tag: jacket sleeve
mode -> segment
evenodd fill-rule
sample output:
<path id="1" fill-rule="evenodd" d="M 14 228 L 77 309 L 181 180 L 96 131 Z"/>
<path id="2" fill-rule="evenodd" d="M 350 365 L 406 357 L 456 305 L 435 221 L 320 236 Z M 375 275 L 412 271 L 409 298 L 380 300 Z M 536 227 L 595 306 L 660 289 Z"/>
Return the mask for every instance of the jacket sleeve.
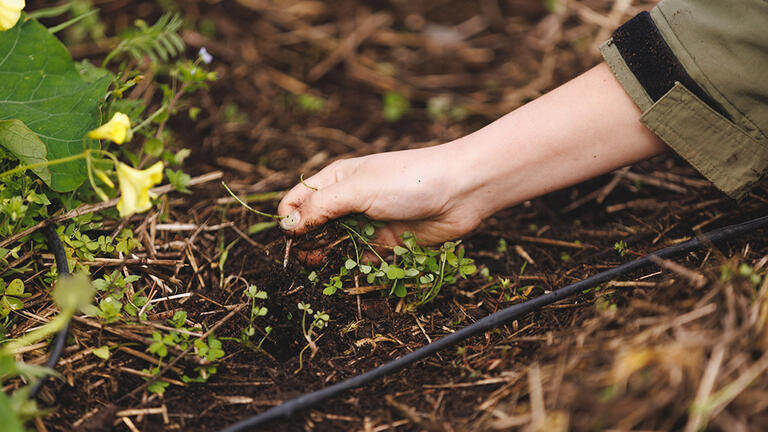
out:
<path id="1" fill-rule="evenodd" d="M 651 130 L 726 194 L 738 199 L 768 171 L 768 0 L 663 0 L 649 12 L 643 12 L 621 26 L 601 48 L 603 56 L 626 91 L 643 112 L 641 120 Z"/>

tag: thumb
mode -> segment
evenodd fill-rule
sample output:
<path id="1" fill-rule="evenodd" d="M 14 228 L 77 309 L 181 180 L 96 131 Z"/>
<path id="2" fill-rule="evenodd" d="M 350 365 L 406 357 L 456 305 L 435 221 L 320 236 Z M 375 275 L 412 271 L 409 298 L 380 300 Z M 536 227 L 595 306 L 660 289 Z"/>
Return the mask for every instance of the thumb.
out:
<path id="1" fill-rule="evenodd" d="M 281 220 L 280 224 L 283 229 L 291 232 L 295 235 L 301 235 L 318 227 L 333 219 L 352 213 L 364 212 L 366 207 L 363 196 L 354 182 L 343 181 L 313 192 L 286 217 Z"/>

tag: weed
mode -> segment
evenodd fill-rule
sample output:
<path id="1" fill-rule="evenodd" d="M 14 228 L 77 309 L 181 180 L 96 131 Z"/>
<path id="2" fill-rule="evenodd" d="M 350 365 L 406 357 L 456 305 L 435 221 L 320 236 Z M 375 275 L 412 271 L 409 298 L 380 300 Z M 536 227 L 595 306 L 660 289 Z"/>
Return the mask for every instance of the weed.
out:
<path id="1" fill-rule="evenodd" d="M 410 102 L 403 94 L 393 91 L 389 91 L 384 94 L 382 112 L 384 119 L 390 122 L 395 122 L 399 120 L 410 111 Z"/>
<path id="2" fill-rule="evenodd" d="M 476 272 L 477 268 L 472 259 L 465 257 L 465 250 L 458 242 L 445 242 L 438 250 L 420 246 L 412 233 L 404 233 L 401 237 L 404 246 L 394 246 L 392 262 L 388 262 L 374 249 L 375 229 L 382 224 L 363 217 L 349 217 L 339 223 L 348 233 L 354 249 L 354 256 L 348 257 L 337 273 L 331 276 L 327 282 L 323 282 L 325 295 L 332 295 L 344 287 L 344 282 L 358 277 L 363 278 L 369 285 L 390 286 L 389 294 L 402 298 L 408 297 L 410 288 L 410 304 L 415 307 L 433 301 L 445 284 L 451 284 Z M 380 261 L 379 265 L 361 261 L 363 254 L 366 250 L 377 256 Z M 310 282 L 317 278 L 316 273 L 314 279 L 310 273 Z"/>
<path id="3" fill-rule="evenodd" d="M 614 244 L 614 249 L 618 252 L 620 256 L 624 257 L 629 250 L 627 243 L 623 240 L 620 240 Z"/>
<path id="4" fill-rule="evenodd" d="M 255 325 L 255 321 L 260 318 L 266 317 L 268 313 L 268 308 L 263 305 L 268 296 L 267 292 L 258 289 L 254 284 L 245 289 L 244 294 L 250 303 L 250 309 L 249 324 L 241 332 L 241 337 L 240 341 L 243 345 L 256 351 L 260 350 L 265 340 L 270 334 L 272 330 L 271 326 L 266 326 L 263 331 L 263 336 L 255 346 L 250 340 L 256 333 L 257 329 Z"/>
<path id="5" fill-rule="evenodd" d="M 328 314 L 323 311 L 314 312 L 309 303 L 298 302 L 298 308 L 302 313 L 301 328 L 303 336 L 307 343 L 303 349 L 299 352 L 299 367 L 294 373 L 300 372 L 303 368 L 303 354 L 307 349 L 311 349 L 310 359 L 314 358 L 318 350 L 317 341 L 322 335 L 315 336 L 316 332 L 325 328 L 330 318 Z M 313 319 L 307 327 L 307 316 L 309 316 Z"/>

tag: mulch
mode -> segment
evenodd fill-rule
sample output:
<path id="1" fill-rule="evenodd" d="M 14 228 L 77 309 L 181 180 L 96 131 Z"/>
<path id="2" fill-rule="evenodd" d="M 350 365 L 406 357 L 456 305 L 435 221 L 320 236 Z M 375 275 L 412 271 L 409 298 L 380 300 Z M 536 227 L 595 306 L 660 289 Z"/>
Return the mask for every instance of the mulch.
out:
<path id="1" fill-rule="evenodd" d="M 282 402 L 377 367 L 500 309 L 712 229 L 765 213 L 768 191 L 760 184 L 741 204 L 728 200 L 675 155 L 665 155 L 495 214 L 464 240 L 468 255 L 493 277 L 510 280 L 503 288 L 479 275 L 444 289 L 433 303 L 399 314 L 397 300 L 377 294 L 325 296 L 307 280 L 308 271 L 292 258 L 283 266 L 285 239 L 276 227 L 248 235 L 248 227 L 265 220 L 236 205 L 218 183 L 222 180 L 260 210 L 272 212 L 287 188 L 336 159 L 444 143 L 471 132 L 599 63 L 597 47 L 617 25 L 656 2 L 592 0 L 557 2 L 552 12 L 540 1 L 511 0 L 390 2 L 281 0 L 189 1 L 177 6 L 189 23 L 182 34 L 192 57 L 203 45 L 212 53 L 219 80 L 189 103 L 202 109 L 195 122 L 180 114 L 168 124 L 180 146 L 193 149 L 186 170 L 203 179 L 189 196 L 173 192 L 163 197 L 163 215 L 153 211 L 129 220 L 142 245 L 131 259 L 89 262 L 93 274 L 118 270 L 142 276 L 133 289 L 144 289 L 154 301 L 148 325 L 124 322 L 106 325 L 87 317 L 74 321 L 71 340 L 57 368 L 64 379 L 49 382 L 40 394 L 41 404 L 56 409 L 35 424 L 38 430 L 215 430 Z M 745 270 L 762 276 L 768 264 L 768 245 L 759 233 L 680 258 L 683 267 L 650 268 L 554 305 L 428 359 L 387 378 L 272 425 L 263 430 L 464 431 L 519 430 L 763 430 L 767 424 L 766 334 L 768 283 L 750 280 Z M 162 397 L 145 391 L 124 397 L 146 382 L 140 371 L 152 365 L 146 356 L 149 336 L 181 309 L 201 332 L 215 325 L 226 354 L 206 383 L 182 383 L 179 373 L 201 366 L 187 356 L 165 376 L 172 382 Z M 269 315 L 258 323 L 274 327 L 260 351 L 236 342 L 248 321 L 242 290 L 251 284 L 269 292 Z M 299 300 L 328 312 L 332 319 L 319 342 L 318 354 L 297 371 L 304 341 L 296 319 Z M 150 21 L 162 13 L 161 2 L 124 0 L 98 3 L 103 17 L 118 29 L 138 17 Z M 407 96 L 413 108 L 402 120 L 388 123 L 382 115 L 382 94 L 391 90 Z M 43 297 L 31 303 L 12 333 L 19 334 L 55 312 Z M 437 97 L 463 109 L 467 116 L 430 118 L 428 106 Z M 297 100 L 303 93 L 326 99 L 321 112 L 307 112 Z M 103 46 L 85 42 L 72 48 L 75 57 L 103 56 Z M 21 355 L 28 363 L 41 364 L 47 357 L 44 346 Z M 90 355 L 90 349 L 104 345 L 116 347 L 108 361 Z M 105 233 L 119 228 L 119 221 L 105 221 Z M 623 257 L 614 246 L 622 240 L 628 248 Z M 50 256 L 27 257 L 50 266 Z M 152 98 L 157 89 L 146 88 L 144 97 Z"/>

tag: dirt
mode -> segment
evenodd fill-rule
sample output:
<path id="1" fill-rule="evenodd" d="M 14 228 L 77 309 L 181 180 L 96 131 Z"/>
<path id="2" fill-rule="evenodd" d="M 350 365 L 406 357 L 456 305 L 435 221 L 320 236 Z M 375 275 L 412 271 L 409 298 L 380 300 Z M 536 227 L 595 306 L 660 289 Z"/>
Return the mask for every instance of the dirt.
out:
<path id="1" fill-rule="evenodd" d="M 193 150 L 186 169 L 194 176 L 222 169 L 226 183 L 238 194 L 278 193 L 252 205 L 273 213 L 281 193 L 336 158 L 431 145 L 461 137 L 582 72 L 600 61 L 593 44 L 610 35 L 586 10 L 609 16 L 614 1 L 580 0 L 558 13 L 551 13 L 538 1 L 412 1 L 188 1 L 180 8 L 189 24 L 184 34 L 191 57 L 203 45 L 212 53 L 219 80 L 190 103 L 202 109 L 196 122 L 180 115 L 169 124 L 180 144 Z M 128 417 L 139 430 L 214 431 L 292 398 L 368 371 L 509 305 L 565 285 L 704 231 L 764 213 L 767 191 L 762 184 L 742 203 L 729 202 L 682 160 L 668 154 L 632 167 L 632 179 L 619 171 L 495 214 L 464 240 L 468 256 L 492 275 L 510 279 L 507 289 L 489 290 L 489 281 L 478 275 L 444 289 L 435 301 L 409 313 L 396 313 L 398 301 L 376 292 L 357 297 L 340 293 L 327 297 L 306 278 L 310 270 L 292 256 L 283 269 L 286 240 L 278 228 L 247 236 L 228 228 L 197 234 L 182 267 L 153 269 L 162 280 L 178 279 L 174 293 L 193 293 L 187 299 L 161 302 L 151 316 L 157 323 L 183 308 L 191 321 L 209 328 L 246 300 L 242 290 L 251 283 L 268 292 L 269 315 L 256 323 L 274 328 L 259 351 L 236 342 L 248 321 L 247 312 L 238 313 L 215 332 L 227 351 L 207 383 L 169 386 L 162 398 L 145 392 L 118 405 L 122 409 L 166 407 L 168 419 L 157 413 Z M 643 282 L 632 287 L 606 287 L 554 305 L 418 363 L 398 373 L 259 430 L 446 430 L 599 430 L 612 428 L 681 429 L 715 342 L 738 325 L 727 323 L 736 310 L 747 311 L 754 288 L 739 278 L 733 285 L 717 283 L 719 268 L 732 254 L 754 264 L 768 252 L 761 233 L 690 255 L 678 262 L 705 275 L 712 283 L 696 289 L 680 275 L 650 267 L 622 280 Z M 41 394 L 42 403 L 56 409 L 41 421 L 47 431 L 73 430 L 145 381 L 124 371 L 148 367 L 147 361 L 117 350 L 108 361 L 75 357 L 85 347 L 128 341 L 77 323 L 72 330 L 74 341 L 59 367 L 65 379 L 48 384 Z M 263 219 L 236 205 L 215 204 L 228 195 L 216 182 L 195 187 L 193 196 L 174 194 L 168 198 L 168 222 L 215 225 L 230 222 L 242 231 Z M 306 344 L 300 330 L 299 301 L 332 317 L 319 342 L 319 352 L 299 370 L 298 354 Z M 726 430 L 735 425 L 763 426 L 764 404 L 754 404 L 766 384 L 762 380 L 749 397 L 725 410 L 709 427 Z M 159 3 L 127 0 L 102 4 L 102 16 L 119 28 L 135 18 L 150 20 L 162 13 Z M 394 124 L 382 118 L 381 97 L 389 89 L 408 95 L 413 109 Z M 427 100 L 442 95 L 468 110 L 466 118 L 432 120 L 427 113 Z M 378 15 L 382 24 L 333 64 L 318 70 L 337 48 Z M 762 356 L 762 348 L 729 341 L 743 358 L 720 376 L 719 386 Z M 645 350 L 642 373 L 616 379 L 617 359 Z M 693 329 L 688 322 L 649 333 L 649 328 L 700 311 L 705 298 L 715 305 Z M 302 111 L 291 91 L 322 96 L 327 102 L 320 114 Z M 616 24 L 654 3 L 642 0 L 615 14 Z M 156 246 L 188 238 L 190 233 L 157 232 Z M 113 430 L 131 430 L 121 417 L 106 417 Z M 235 242 L 222 269 L 217 267 L 223 247 Z M 327 257 L 336 264 L 346 256 L 342 248 Z M 622 239 L 630 250 L 622 257 L 614 247 Z M 688 346 L 696 360 L 686 364 L 682 348 Z M 94 47 L 80 46 L 73 52 L 99 52 Z M 461 36 L 463 40 L 451 43 L 436 40 Z M 130 266 L 129 271 L 143 275 L 141 266 Z M 337 238 L 343 233 L 332 230 L 325 238 Z"/>

